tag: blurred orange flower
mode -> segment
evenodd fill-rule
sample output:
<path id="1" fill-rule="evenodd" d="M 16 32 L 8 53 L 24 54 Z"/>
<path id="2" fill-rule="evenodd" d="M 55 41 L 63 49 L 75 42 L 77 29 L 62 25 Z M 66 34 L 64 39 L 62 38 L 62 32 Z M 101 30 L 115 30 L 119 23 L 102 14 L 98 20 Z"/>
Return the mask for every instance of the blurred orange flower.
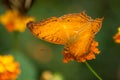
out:
<path id="1" fill-rule="evenodd" d="M 119 26 L 118 31 L 113 38 L 116 43 L 120 43 L 120 28 Z"/>
<path id="2" fill-rule="evenodd" d="M 17 31 L 20 32 L 24 32 L 26 27 L 26 23 L 30 21 L 34 21 L 34 18 L 33 17 L 29 17 L 24 15 L 22 15 L 17 11 L 13 10 L 9 10 L 7 11 L 6 12 L 6 13 L 0 16 L 0 23 L 2 23 L 9 32 Z"/>
<path id="3" fill-rule="evenodd" d="M 58 72 L 54 73 L 50 72 L 52 71 L 47 71 L 47 70 L 43 72 L 40 78 L 40 80 L 64 80 L 63 76 L 59 73 Z"/>
<path id="4" fill-rule="evenodd" d="M 19 64 L 18 62 L 15 62 L 13 56 L 9 55 L 1 56 L 0 54 L 0 80 L 16 80 L 16 79 L 20 73 Z"/>

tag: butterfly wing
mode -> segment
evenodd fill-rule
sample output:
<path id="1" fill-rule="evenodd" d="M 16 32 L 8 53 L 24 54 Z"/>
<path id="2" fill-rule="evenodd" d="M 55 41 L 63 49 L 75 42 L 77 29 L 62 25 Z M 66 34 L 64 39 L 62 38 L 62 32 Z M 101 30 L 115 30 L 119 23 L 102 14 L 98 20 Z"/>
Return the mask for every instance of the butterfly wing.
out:
<path id="1" fill-rule="evenodd" d="M 59 17 L 59 19 L 60 19 L 62 23 L 61 24 L 65 25 L 62 27 L 66 28 L 67 26 L 67 30 L 70 35 L 72 33 L 73 35 L 73 32 L 81 30 L 86 24 L 87 23 L 91 20 L 92 20 L 90 17 L 85 14 L 85 12 L 80 12 L 82 13 L 77 13 L 69 14 Z"/>
<path id="2" fill-rule="evenodd" d="M 48 19 L 46 19 L 37 23 L 29 23 L 28 27 L 32 32 L 35 35 L 41 39 L 45 40 L 52 43 L 59 44 L 66 44 L 66 43 L 71 37 L 72 36 L 83 27 L 86 23 L 87 22 L 90 20 L 90 16 L 89 18 L 83 11 L 82 13 L 76 14 L 69 14 L 62 16 L 58 18 L 54 17 L 52 17 Z"/>
<path id="3" fill-rule="evenodd" d="M 83 56 L 87 55 L 90 51 L 90 49 L 91 45 L 94 40 L 94 37 L 95 35 L 99 30 L 101 26 L 101 23 L 102 19 L 97 19 L 91 22 L 89 22 L 89 24 L 85 27 L 86 28 L 81 31 L 76 35 L 72 37 L 71 38 L 65 46 L 63 53 L 65 57 L 65 60 L 68 60 L 66 61 L 70 60 L 74 60 L 83 61 L 81 60 Z M 96 25 L 93 25 L 94 24 Z"/>
<path id="4" fill-rule="evenodd" d="M 68 42 L 65 46 L 65 48 L 66 48 L 70 49 L 68 51 L 72 54 L 81 56 L 81 54 L 89 52 L 88 51 L 88 47 L 89 49 L 90 43 L 91 43 L 94 36 L 91 32 L 92 31 L 88 31 L 91 29 L 87 30 L 89 29 L 84 29 L 86 30 L 79 32 L 81 33 L 74 35 L 75 36 L 71 37 L 71 40 L 70 38 Z M 89 28 L 88 26 L 87 28 Z"/>
<path id="5" fill-rule="evenodd" d="M 68 38 L 67 39 L 66 34 L 68 33 L 64 32 L 66 30 L 63 30 L 62 25 L 59 20 L 59 19 L 55 17 L 50 17 L 52 18 L 46 19 L 37 23 L 31 22 L 27 24 L 29 25 L 27 25 L 29 29 L 30 29 L 33 34 L 39 38 L 52 43 L 59 44 L 65 44 Z"/>

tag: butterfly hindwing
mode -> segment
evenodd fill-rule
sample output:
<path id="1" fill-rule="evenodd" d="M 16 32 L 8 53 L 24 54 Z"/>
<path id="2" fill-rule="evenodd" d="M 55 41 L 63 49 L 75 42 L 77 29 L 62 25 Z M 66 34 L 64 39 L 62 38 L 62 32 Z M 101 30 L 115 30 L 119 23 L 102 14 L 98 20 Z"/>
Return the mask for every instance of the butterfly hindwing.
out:
<path id="1" fill-rule="evenodd" d="M 83 29 L 82 29 L 77 32 L 79 33 L 70 38 L 68 42 L 65 46 L 65 49 L 64 49 L 67 54 L 68 51 L 68 53 L 73 55 L 74 56 L 83 56 L 90 52 L 90 48 L 93 41 L 94 41 L 94 37 L 97 32 L 98 32 L 101 27 L 101 23 L 102 19 L 96 19 L 93 21 L 91 21 L 85 24 L 87 25 L 83 26 Z M 93 25 L 94 24 L 96 25 Z"/>
<path id="2" fill-rule="evenodd" d="M 67 52 L 70 53 L 74 55 L 75 56 L 81 56 L 84 54 L 88 53 L 90 45 L 94 37 L 94 35 L 90 33 L 92 32 L 90 31 L 86 29 L 86 30 L 80 32 L 79 34 L 75 35 L 76 37 L 75 38 L 71 38 L 65 46 L 65 48 L 68 48 L 64 50 L 68 50 L 65 52 L 69 51 Z M 89 27 L 88 26 L 88 28 L 89 28 Z M 87 34 L 84 34 L 85 33 Z M 82 54 L 82 55 L 81 55 L 81 54 Z"/>

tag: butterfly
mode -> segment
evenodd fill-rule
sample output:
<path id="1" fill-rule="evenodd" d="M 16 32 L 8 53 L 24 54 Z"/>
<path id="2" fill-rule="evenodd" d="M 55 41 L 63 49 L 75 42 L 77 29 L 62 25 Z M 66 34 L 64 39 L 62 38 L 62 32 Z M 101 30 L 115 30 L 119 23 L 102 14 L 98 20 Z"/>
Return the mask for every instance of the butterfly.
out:
<path id="1" fill-rule="evenodd" d="M 39 22 L 29 22 L 27 25 L 27 26 L 34 35 L 43 40 L 47 41 L 51 43 L 57 44 L 64 45 L 64 52 L 63 50 L 64 58 L 64 62 L 66 62 L 70 60 L 79 60 L 77 61 L 82 62 L 86 60 L 87 58 L 88 53 L 94 53 L 94 51 L 91 51 L 92 43 L 96 44 L 96 42 L 94 40 L 95 34 L 100 30 L 103 18 L 96 18 L 94 21 L 91 17 L 87 16 L 85 12 L 80 12 L 82 13 L 77 13 L 67 14 L 60 17 L 53 17 L 43 20 Z M 97 45 L 93 47 L 95 48 L 96 47 Z"/>

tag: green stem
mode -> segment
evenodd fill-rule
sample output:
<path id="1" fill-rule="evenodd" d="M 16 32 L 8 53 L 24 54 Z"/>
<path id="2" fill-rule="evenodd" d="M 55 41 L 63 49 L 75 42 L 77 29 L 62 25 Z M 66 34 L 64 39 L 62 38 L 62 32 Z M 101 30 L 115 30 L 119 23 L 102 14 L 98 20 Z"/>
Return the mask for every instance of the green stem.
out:
<path id="1" fill-rule="evenodd" d="M 92 68 L 87 62 L 88 61 L 84 62 L 89 69 L 99 80 L 103 80 Z"/>
<path id="2" fill-rule="evenodd" d="M 13 50 L 16 51 L 18 50 L 18 46 L 19 40 L 18 38 L 19 32 L 14 32 L 13 35 Z"/>

